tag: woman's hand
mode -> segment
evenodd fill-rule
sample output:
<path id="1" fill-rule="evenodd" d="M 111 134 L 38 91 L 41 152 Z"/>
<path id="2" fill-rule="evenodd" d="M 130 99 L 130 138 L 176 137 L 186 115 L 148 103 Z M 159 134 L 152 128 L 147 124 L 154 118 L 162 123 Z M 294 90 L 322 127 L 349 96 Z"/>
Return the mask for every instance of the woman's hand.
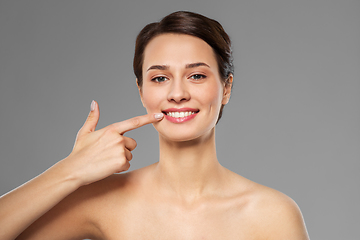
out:
<path id="1" fill-rule="evenodd" d="M 52 228 L 48 223 L 50 218 L 58 213 L 49 211 L 61 201 L 75 191 L 81 186 L 87 184 L 100 180 L 114 173 L 124 171 L 130 167 L 129 162 L 132 157 L 131 151 L 136 147 L 136 141 L 122 135 L 126 132 L 144 125 L 160 121 L 163 117 L 162 113 L 141 116 L 110 125 L 102 129 L 95 131 L 96 126 L 100 116 L 98 105 L 94 100 L 91 105 L 91 111 L 85 123 L 78 133 L 73 150 L 70 155 L 53 166 L 43 173 L 14 190 L 4 195 L 0 199 L 0 226 L 2 227 L 0 233 L 0 239 L 10 240 L 15 238 L 21 233 L 20 239 L 37 239 L 40 235 L 45 239 L 47 235 L 55 233 L 59 237 L 60 231 L 64 239 L 69 239 L 72 233 L 81 231 L 80 222 L 78 227 L 72 225 L 74 232 L 58 230 L 74 223 L 68 219 L 58 218 L 56 224 L 52 218 Z M 64 205 L 59 208 L 66 208 L 72 201 L 63 202 Z M 34 225 L 31 224 L 38 219 L 38 223 Z M 24 231 L 27 227 L 31 230 Z M 44 217 L 47 212 L 49 215 Z"/>
<path id="2" fill-rule="evenodd" d="M 124 133 L 150 123 L 154 123 L 160 121 L 163 117 L 163 113 L 149 114 L 132 118 L 124 121 L 112 124 L 102 129 L 95 131 L 96 126 L 98 122 L 100 114 L 97 102 L 93 101 L 91 105 L 91 110 L 87 119 L 83 126 L 79 131 L 77 135 L 73 150 L 70 155 L 59 163 L 59 167 L 65 168 L 69 172 L 71 177 L 77 180 L 80 186 L 88 184 L 102 179 L 112 174 L 128 170 L 130 166 L 129 162 L 132 158 L 132 151 L 137 145 L 135 140 L 129 137 L 123 136 Z"/>

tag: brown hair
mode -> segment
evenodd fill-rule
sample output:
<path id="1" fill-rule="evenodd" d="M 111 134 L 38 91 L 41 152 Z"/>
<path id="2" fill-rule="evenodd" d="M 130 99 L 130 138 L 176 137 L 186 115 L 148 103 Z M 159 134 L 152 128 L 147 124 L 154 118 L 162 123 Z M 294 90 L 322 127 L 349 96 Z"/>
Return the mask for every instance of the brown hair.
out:
<path id="1" fill-rule="evenodd" d="M 229 37 L 219 22 L 196 13 L 184 11 L 178 11 L 166 16 L 159 22 L 150 23 L 143 28 L 137 37 L 135 47 L 135 51 L 133 65 L 134 72 L 137 79 L 137 83 L 141 88 L 143 79 L 142 74 L 142 68 L 144 56 L 144 51 L 148 43 L 155 37 L 161 34 L 168 33 L 185 34 L 197 37 L 203 40 L 212 47 L 215 53 L 221 80 L 226 84 L 232 84 L 228 81 L 230 74 L 234 74 L 233 60 L 232 55 L 231 42 Z M 224 105 L 222 105 L 219 113 L 218 122 L 221 117 Z"/>

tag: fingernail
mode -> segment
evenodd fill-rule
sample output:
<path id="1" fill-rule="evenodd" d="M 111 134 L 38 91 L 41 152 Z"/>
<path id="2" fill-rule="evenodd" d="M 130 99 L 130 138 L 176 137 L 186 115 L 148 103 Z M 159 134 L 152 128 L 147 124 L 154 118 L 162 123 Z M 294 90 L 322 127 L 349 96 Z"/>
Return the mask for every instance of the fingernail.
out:
<path id="1" fill-rule="evenodd" d="M 95 109 L 96 104 L 94 100 L 91 102 L 91 109 L 90 107 L 91 111 L 92 111 L 96 110 Z"/>
<path id="2" fill-rule="evenodd" d="M 159 120 L 163 118 L 164 114 L 162 113 L 157 113 L 155 114 L 154 115 L 155 119 Z"/>

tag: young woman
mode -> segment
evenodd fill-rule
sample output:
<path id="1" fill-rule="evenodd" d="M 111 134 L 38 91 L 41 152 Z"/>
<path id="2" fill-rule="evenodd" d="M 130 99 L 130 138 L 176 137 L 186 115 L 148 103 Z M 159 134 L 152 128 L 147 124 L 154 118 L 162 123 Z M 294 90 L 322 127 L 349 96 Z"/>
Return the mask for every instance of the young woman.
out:
<path id="1" fill-rule="evenodd" d="M 93 100 L 90 113 L 85 123 L 78 133 L 74 148 L 70 155 L 34 179 L 0 198 L 0 238 L 4 240 L 11 239 L 123 239 L 280 239 L 307 240 L 308 236 L 299 208 L 289 197 L 277 191 L 248 180 L 221 166 L 216 155 L 215 136 L 215 127 L 224 106 L 229 101 L 233 77 L 233 71 L 230 39 L 218 22 L 192 12 L 174 12 L 159 22 L 147 25 L 140 33 L 136 42 L 134 69 L 141 99 L 148 114 L 110 125 L 100 130 L 95 130 L 99 117 L 99 105 Z M 136 146 L 135 140 L 122 135 L 126 132 L 149 123 L 153 124 L 159 134 L 160 155 L 159 162 L 141 169 L 121 174 L 115 174 L 129 169 L 132 151 Z"/>

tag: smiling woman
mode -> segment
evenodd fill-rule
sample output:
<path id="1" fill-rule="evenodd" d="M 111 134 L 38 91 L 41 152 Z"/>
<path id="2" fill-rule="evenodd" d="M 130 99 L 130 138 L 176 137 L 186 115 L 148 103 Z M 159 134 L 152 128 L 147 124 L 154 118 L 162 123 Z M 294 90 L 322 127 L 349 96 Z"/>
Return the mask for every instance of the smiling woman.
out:
<path id="1" fill-rule="evenodd" d="M 230 38 L 221 25 L 217 21 L 195 13 L 181 11 L 168 15 L 159 22 L 151 23 L 144 27 L 137 37 L 133 65 L 135 74 L 137 78 L 138 86 L 142 86 L 143 76 L 143 71 L 144 51 L 150 40 L 159 35 L 166 33 L 183 34 L 189 36 L 193 36 L 202 40 L 210 46 L 215 57 L 218 68 L 218 73 L 221 80 L 227 85 L 232 86 L 232 76 L 234 72 L 231 44 Z M 194 63 L 188 64 L 187 68 L 191 68 L 206 64 L 204 63 Z M 224 104 L 221 107 L 218 120 L 221 118 Z M 169 67 L 167 66 L 151 66 L 154 67 Z"/>
<path id="2" fill-rule="evenodd" d="M 212 49 L 208 44 L 199 38 L 189 35 L 181 34 L 165 33 L 155 37 L 147 44 L 144 55 L 143 66 L 143 74 L 141 84 L 138 82 L 141 99 L 148 113 L 163 112 L 167 121 L 162 121 L 154 125 L 160 135 L 160 144 L 162 137 L 166 136 L 173 140 L 183 141 L 195 139 L 199 137 L 208 137 L 218 119 L 221 107 L 227 103 L 229 99 L 231 88 L 232 74 L 230 73 L 226 84 L 221 78 L 219 74 L 217 62 Z M 173 123 L 183 123 L 173 125 Z"/>
<path id="3" fill-rule="evenodd" d="M 5 230 L 0 233 L 1 239 L 162 239 L 279 239 L 307 240 L 308 236 L 300 210 L 292 199 L 277 191 L 251 181 L 221 166 L 216 154 L 215 127 L 221 116 L 223 107 L 229 102 L 233 78 L 233 72 L 230 39 L 219 23 L 196 13 L 186 12 L 174 12 L 158 23 L 149 24 L 140 33 L 136 42 L 134 68 L 141 100 L 148 114 L 117 123 L 95 131 L 99 116 L 99 105 L 93 100 L 88 118 L 78 133 L 74 148 L 70 155 L 34 179 L 0 198 L 0 224 Z M 120 174 L 114 174 L 130 169 L 131 152 L 136 146 L 135 140 L 125 137 L 124 133 L 149 123 L 153 124 L 159 134 L 160 153 L 158 162 L 144 168 Z"/>

